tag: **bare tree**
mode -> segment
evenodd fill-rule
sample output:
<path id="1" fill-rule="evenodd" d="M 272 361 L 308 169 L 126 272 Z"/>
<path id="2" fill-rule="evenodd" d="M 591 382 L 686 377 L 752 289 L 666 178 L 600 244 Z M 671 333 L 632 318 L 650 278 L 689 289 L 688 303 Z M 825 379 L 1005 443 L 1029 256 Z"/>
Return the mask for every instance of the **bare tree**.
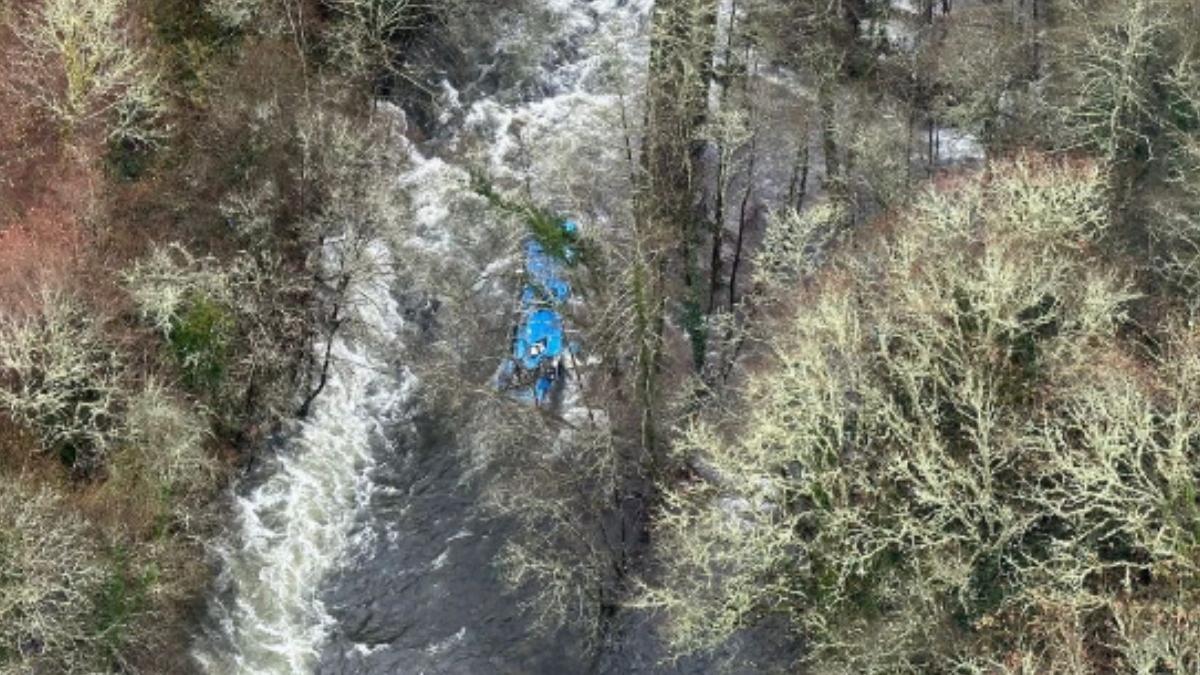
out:
<path id="1" fill-rule="evenodd" d="M 103 666 L 98 637 L 91 628 L 94 599 L 107 579 L 107 574 L 84 522 L 64 509 L 59 499 L 47 491 L 29 491 L 16 484 L 7 483 L 0 493 L 0 606 L 0 673 L 56 672 L 70 674 L 96 672 Z"/>
<path id="2" fill-rule="evenodd" d="M 127 25 L 125 0 L 39 0 L 17 16 L 11 28 L 20 44 L 14 70 L 20 97 L 40 113 L 47 116 L 69 134 L 93 122 L 100 122 L 110 137 L 147 142 L 157 137 L 155 123 L 163 108 L 163 101 L 153 67 L 145 52 L 135 44 Z"/>
<path id="3" fill-rule="evenodd" d="M 667 488 L 655 533 L 663 577 L 648 588 L 638 604 L 664 611 L 666 637 L 679 652 L 713 648 L 767 614 L 786 616 L 803 639 L 809 664 L 823 672 L 1091 672 L 1098 662 L 1120 671 L 1174 654 L 1195 659 L 1195 640 L 1181 639 L 1171 609 L 1195 599 L 1187 582 L 1195 572 L 1197 510 L 1191 486 L 1197 461 L 1189 449 L 1200 433 L 1195 384 L 1200 354 L 1190 330 L 1166 320 L 1161 353 L 1148 361 L 1117 332 L 1134 293 L 1090 251 L 1107 226 L 1104 175 L 1096 166 L 1025 159 L 993 164 L 987 175 L 921 197 L 892 234 L 857 238 L 798 299 L 790 282 L 774 291 L 791 306 L 767 344 L 772 359 L 749 377 L 742 406 L 687 427 L 677 447 L 693 468 L 692 476 Z M 800 241 L 779 256 L 784 270 L 807 267 Z M 796 222 L 788 230 L 807 240 L 811 229 Z"/>
<path id="4" fill-rule="evenodd" d="M 337 18 L 330 37 L 335 62 L 349 72 L 374 84 L 379 80 L 399 80 L 419 85 L 404 67 L 407 37 L 440 8 L 440 4 L 429 0 L 331 0 L 327 3 Z"/>
<path id="5" fill-rule="evenodd" d="M 0 407 L 38 434 L 43 452 L 55 453 L 80 473 L 89 474 L 101 469 L 107 455 L 121 436 L 120 421 L 125 395 L 119 380 L 122 369 L 118 356 L 101 334 L 95 318 L 76 298 L 61 292 L 45 289 L 37 299 L 38 309 L 28 316 L 8 314 L 0 322 Z"/>

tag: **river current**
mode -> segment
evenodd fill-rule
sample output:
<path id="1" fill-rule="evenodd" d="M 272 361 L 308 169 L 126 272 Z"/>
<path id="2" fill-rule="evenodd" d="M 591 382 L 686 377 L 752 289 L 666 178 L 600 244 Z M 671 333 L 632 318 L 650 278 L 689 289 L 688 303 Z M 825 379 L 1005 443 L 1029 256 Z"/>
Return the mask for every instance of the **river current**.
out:
<path id="1" fill-rule="evenodd" d="M 466 255 L 463 241 L 472 237 L 479 196 L 472 193 L 472 170 L 482 167 L 497 184 L 518 188 L 533 202 L 576 217 L 587 227 L 604 227 L 619 219 L 630 189 L 623 134 L 641 114 L 636 105 L 648 58 L 651 0 L 529 0 L 526 12 L 500 18 L 504 33 L 473 63 L 469 77 L 443 84 L 436 115 L 419 134 L 396 135 L 400 157 L 394 188 L 406 198 L 411 214 L 405 241 L 374 242 L 366 252 L 377 273 L 361 275 L 350 290 L 353 330 L 335 338 L 331 379 L 308 417 L 279 439 L 272 457 L 237 489 L 229 534 L 213 550 L 221 572 L 193 652 L 202 671 L 214 675 L 505 674 L 786 672 L 792 646 L 779 626 L 744 632 L 721 653 L 702 660 L 668 661 L 646 614 L 620 612 L 603 649 L 590 652 L 572 633 L 540 634 L 498 577 L 493 561 L 511 526 L 483 512 L 461 448 L 440 427 L 437 411 L 421 408 L 421 385 L 404 364 L 427 308 L 420 289 L 407 288 L 391 265 L 398 249 L 445 257 Z M 765 70 L 759 98 L 769 100 L 763 122 L 772 138 L 792 140 L 764 144 L 755 179 L 756 201 L 776 205 L 786 198 L 796 142 L 814 147 L 814 165 L 819 163 L 820 144 L 794 134 L 793 111 L 805 107 L 804 85 L 791 74 Z M 942 164 L 979 156 L 972 139 L 948 132 Z M 519 249 L 475 261 L 482 271 L 519 261 Z M 516 288 L 488 287 L 499 303 L 511 303 Z M 382 103 L 380 110 L 404 125 L 404 112 Z M 724 0 L 721 23 L 727 22 L 732 3 Z M 338 256 L 340 242 L 332 241 L 326 255 Z"/>
<path id="2" fill-rule="evenodd" d="M 378 271 L 355 282 L 350 294 L 356 331 L 335 337 L 332 376 L 309 416 L 280 440 L 275 455 L 236 491 L 231 533 L 214 549 L 221 573 L 193 653 L 202 670 L 213 675 L 319 673 L 575 673 L 602 669 L 601 661 L 581 662 L 583 651 L 570 635 L 538 635 L 498 578 L 491 562 L 505 535 L 505 523 L 483 515 L 458 453 L 438 431 L 435 416 L 419 409 L 420 383 L 401 362 L 412 314 L 391 267 L 391 251 L 381 241 L 368 251 Z M 410 199 L 416 235 L 405 244 L 453 253 L 454 203 L 469 191 L 470 174 L 457 160 L 464 145 L 483 147 L 488 171 L 500 181 L 520 174 L 529 191 L 549 203 L 566 204 L 567 180 L 529 160 L 516 146 L 535 141 L 549 163 L 575 153 L 593 162 L 620 157 L 611 135 L 619 97 L 613 87 L 612 68 L 641 69 L 647 48 L 649 0 L 547 0 L 535 19 L 516 21 L 497 47 L 497 55 L 536 38 L 548 47 L 508 86 L 444 87 L 436 133 L 424 144 L 398 138 L 406 162 L 397 169 L 396 186 Z M 480 83 L 486 78 L 486 64 L 480 64 Z"/>

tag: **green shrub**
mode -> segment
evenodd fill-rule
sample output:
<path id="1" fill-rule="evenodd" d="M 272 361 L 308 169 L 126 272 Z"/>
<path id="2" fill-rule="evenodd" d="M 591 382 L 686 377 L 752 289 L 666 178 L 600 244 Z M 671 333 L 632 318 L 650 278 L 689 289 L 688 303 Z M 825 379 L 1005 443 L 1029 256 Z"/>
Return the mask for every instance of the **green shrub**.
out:
<path id="1" fill-rule="evenodd" d="M 240 27 L 223 23 L 217 13 L 209 9 L 210 2 L 197 2 L 190 0 L 156 0 L 145 4 L 157 40 L 165 54 L 171 80 L 194 100 L 202 101 L 210 89 L 215 60 L 236 41 Z M 210 3 L 216 5 L 231 3 Z"/>
<path id="2" fill-rule="evenodd" d="M 709 328 L 705 315 L 699 302 L 695 300 L 682 301 L 680 310 L 682 327 L 688 335 L 693 363 L 697 370 L 703 368 L 708 348 Z"/>
<path id="3" fill-rule="evenodd" d="M 130 182 L 135 181 L 142 177 L 149 168 L 154 156 L 154 147 L 131 139 L 114 138 L 109 140 L 105 160 L 112 175 L 119 180 Z"/>
<path id="4" fill-rule="evenodd" d="M 532 235 L 541 245 L 546 253 L 560 260 L 573 264 L 579 259 L 578 253 L 581 243 L 577 235 L 569 233 L 564 229 L 564 219 L 550 214 L 533 206 L 525 206 L 525 219 Z M 577 255 L 568 256 L 568 249 L 577 249 Z"/>
<path id="5" fill-rule="evenodd" d="M 182 367 L 187 384 L 197 390 L 217 389 L 222 382 L 229 364 L 229 347 L 234 324 L 233 315 L 225 306 L 205 296 L 198 296 L 191 299 L 177 317 L 168 337 L 171 346 Z"/>
<path id="6" fill-rule="evenodd" d="M 130 630 L 139 615 L 147 607 L 149 590 L 155 581 L 156 575 L 153 567 L 138 571 L 134 570 L 127 551 L 119 547 L 110 552 L 108 562 L 109 570 L 105 580 L 97 589 L 93 603 L 94 611 L 94 634 L 98 636 L 101 647 L 110 659 L 118 658 L 130 637 Z"/>

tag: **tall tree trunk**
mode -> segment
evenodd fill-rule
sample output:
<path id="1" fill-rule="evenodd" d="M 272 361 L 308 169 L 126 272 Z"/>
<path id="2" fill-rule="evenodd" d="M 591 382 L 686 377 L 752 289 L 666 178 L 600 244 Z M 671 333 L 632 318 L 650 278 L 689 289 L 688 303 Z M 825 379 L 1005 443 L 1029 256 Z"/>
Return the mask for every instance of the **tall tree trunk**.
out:
<path id="1" fill-rule="evenodd" d="M 929 113 L 927 123 L 927 171 L 931 177 L 935 172 L 937 159 L 936 155 L 935 134 L 936 124 L 932 114 Z"/>
<path id="2" fill-rule="evenodd" d="M 679 263 L 686 289 L 693 289 L 696 266 L 695 255 L 699 219 L 694 207 L 702 154 L 698 150 L 699 131 L 707 116 L 708 89 L 713 73 L 712 62 L 716 25 L 716 3 L 712 0 L 659 0 L 655 4 L 646 115 L 646 147 L 643 155 L 650 220 L 653 226 L 676 239 L 681 256 Z"/>
<path id="3" fill-rule="evenodd" d="M 830 82 L 824 82 L 821 87 L 819 94 L 822 140 L 825 168 L 825 188 L 832 192 L 840 192 L 843 181 L 836 130 L 834 91 L 834 84 Z"/>
<path id="4" fill-rule="evenodd" d="M 808 127 L 806 123 L 801 140 L 798 145 L 790 182 L 787 202 L 790 207 L 799 210 L 803 207 L 803 203 L 806 196 L 810 165 L 809 160 L 809 140 Z"/>
<path id="5" fill-rule="evenodd" d="M 715 213 L 712 223 L 712 244 L 710 260 L 710 279 L 707 312 L 711 315 L 715 310 L 715 305 L 720 283 L 722 252 L 725 225 L 724 220 L 724 192 L 723 181 L 724 167 L 723 162 L 718 166 L 717 183 L 718 183 Z"/>
<path id="6" fill-rule="evenodd" d="M 757 155 L 757 135 L 751 139 L 751 145 L 750 149 L 751 155 L 747 173 L 747 181 L 739 211 L 739 224 L 731 270 L 729 288 L 729 302 L 731 307 L 736 306 L 736 298 L 737 278 L 744 248 L 745 235 L 748 223 L 748 206 L 753 193 Z"/>
<path id="7" fill-rule="evenodd" d="M 712 230 L 712 242 L 709 271 L 710 277 L 707 310 L 708 315 L 715 311 L 722 270 L 722 250 L 724 242 L 725 218 L 725 200 L 728 148 L 718 144 L 714 212 L 710 219 Z M 717 107 L 719 112 L 725 108 L 729 89 L 732 85 L 731 78 L 731 67 L 734 51 L 734 39 L 738 18 L 738 0 L 732 0 L 730 17 L 722 59 L 724 71 L 717 81 L 720 91 Z"/>
<path id="8" fill-rule="evenodd" d="M 340 276 L 333 293 L 333 305 L 327 322 L 328 330 L 325 347 L 316 385 L 312 390 L 307 393 L 297 411 L 295 415 L 301 419 L 307 418 L 313 404 L 326 387 L 332 362 L 332 348 L 339 329 L 346 323 L 347 319 L 342 316 L 341 312 L 346 292 L 352 279 L 351 274 L 347 273 Z"/>
<path id="9" fill-rule="evenodd" d="M 640 410 L 639 431 L 639 447 L 646 456 L 652 458 L 657 435 L 654 412 L 657 408 L 656 377 L 660 355 L 658 347 L 661 337 L 661 328 L 656 331 L 655 326 L 661 326 L 662 288 L 661 267 L 652 252 L 657 248 L 656 239 L 649 230 L 648 223 L 651 213 L 648 204 L 650 200 L 648 170 L 644 149 L 639 162 L 635 162 L 633 135 L 622 90 L 621 95 L 621 114 L 625 151 L 631 185 L 634 189 L 633 219 L 634 243 L 632 296 L 634 320 L 634 336 L 637 346 L 635 357 L 634 398 Z"/>
<path id="10" fill-rule="evenodd" d="M 692 323 L 701 316 L 702 286 L 696 283 L 701 223 L 706 222 L 697 197 L 703 157 L 700 131 L 707 117 L 709 88 L 714 74 L 712 61 L 716 34 L 717 0 L 657 0 L 652 18 L 651 58 L 649 66 L 642 182 L 637 191 L 646 234 L 647 254 L 660 258 L 651 268 L 666 282 L 669 260 L 683 284 L 650 283 L 661 279 L 646 279 L 645 291 L 660 295 L 646 298 L 647 306 L 664 307 L 667 293 L 674 289 Z M 692 325 L 693 353 L 699 365 L 704 352 L 703 335 L 698 325 Z M 641 323 L 641 330 L 655 329 L 657 338 L 662 338 L 663 316 Z M 668 257 L 657 252 L 679 252 Z M 643 435 L 644 439 L 653 439 L 653 433 Z"/>

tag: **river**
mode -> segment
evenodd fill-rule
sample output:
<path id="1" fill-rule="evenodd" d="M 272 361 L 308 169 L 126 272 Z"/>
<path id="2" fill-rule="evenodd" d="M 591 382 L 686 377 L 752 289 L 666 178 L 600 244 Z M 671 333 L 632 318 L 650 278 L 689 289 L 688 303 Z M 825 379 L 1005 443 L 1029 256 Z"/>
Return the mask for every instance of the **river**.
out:
<path id="1" fill-rule="evenodd" d="M 477 234 L 480 197 L 472 192 L 470 168 L 482 167 L 498 183 L 555 212 L 572 214 L 589 228 L 619 223 L 629 195 L 623 123 L 639 119 L 635 94 L 643 88 L 652 0 L 530 0 L 536 11 L 504 18 L 504 36 L 476 57 L 468 77 L 443 85 L 435 119 L 423 120 L 419 143 L 397 136 L 402 161 L 394 186 L 409 202 L 410 228 L 403 241 L 377 242 L 369 251 L 378 273 L 362 276 L 350 290 L 355 331 L 340 334 L 332 348 L 335 359 L 330 381 L 309 415 L 280 439 L 271 458 L 235 489 L 235 520 L 213 551 L 221 572 L 192 654 L 209 675 L 372 674 L 613 673 L 787 672 L 796 645 L 780 625 L 744 631 L 721 652 L 704 659 L 668 662 L 647 615 L 621 611 L 604 648 L 591 654 L 569 630 L 549 635 L 535 632 L 517 597 L 503 586 L 492 563 L 511 525 L 484 513 L 465 461 L 471 455 L 440 429 L 437 411 L 421 408 L 421 385 L 404 363 L 421 331 L 422 293 L 404 283 L 390 264 L 400 250 L 453 258 L 475 254 L 478 269 L 519 259 L 520 250 L 469 252 L 467 241 Z M 795 113 L 807 106 L 802 79 L 764 67 L 761 90 L 764 132 L 774 139 L 794 138 Z M 820 144 L 805 136 L 763 146 L 755 178 L 755 203 L 779 204 L 786 198 L 797 141 L 814 147 L 813 164 L 820 164 Z M 978 157 L 972 138 L 948 134 L 940 164 Z M 511 303 L 517 288 L 486 285 L 498 304 Z M 405 113 L 381 104 L 384 113 L 402 119 Z"/>
<path id="2" fill-rule="evenodd" d="M 272 458 L 235 489 L 235 521 L 213 551 L 221 571 L 193 654 L 203 671 L 214 675 L 308 673 L 574 673 L 599 668 L 568 635 L 536 635 L 515 599 L 500 583 L 491 562 L 504 537 L 505 523 L 482 514 L 460 459 L 429 414 L 418 407 L 420 384 L 403 365 L 408 289 L 400 288 L 389 264 L 391 253 L 381 242 L 371 251 L 379 272 L 356 281 L 350 292 L 356 331 L 335 337 L 332 377 L 309 416 L 282 437 Z M 513 143 L 532 137 L 551 159 L 574 151 L 595 162 L 598 154 L 619 157 L 615 144 L 602 145 L 617 103 L 611 68 L 645 62 L 649 0 L 548 0 L 537 21 L 519 22 L 496 49 L 514 48 L 534 38 L 548 46 L 522 77 L 501 88 L 486 86 L 483 67 L 475 87 L 444 87 L 441 118 L 429 140 L 417 144 L 398 138 L 407 161 L 398 170 L 396 189 L 407 192 L 415 221 L 413 246 L 444 247 L 456 227 L 454 203 L 466 197 L 470 174 L 458 163 L 463 145 L 484 146 L 488 170 L 501 181 L 520 173 L 533 194 L 549 203 L 570 207 L 570 185 L 532 165 Z M 594 180 L 580 174 L 577 184 Z"/>

